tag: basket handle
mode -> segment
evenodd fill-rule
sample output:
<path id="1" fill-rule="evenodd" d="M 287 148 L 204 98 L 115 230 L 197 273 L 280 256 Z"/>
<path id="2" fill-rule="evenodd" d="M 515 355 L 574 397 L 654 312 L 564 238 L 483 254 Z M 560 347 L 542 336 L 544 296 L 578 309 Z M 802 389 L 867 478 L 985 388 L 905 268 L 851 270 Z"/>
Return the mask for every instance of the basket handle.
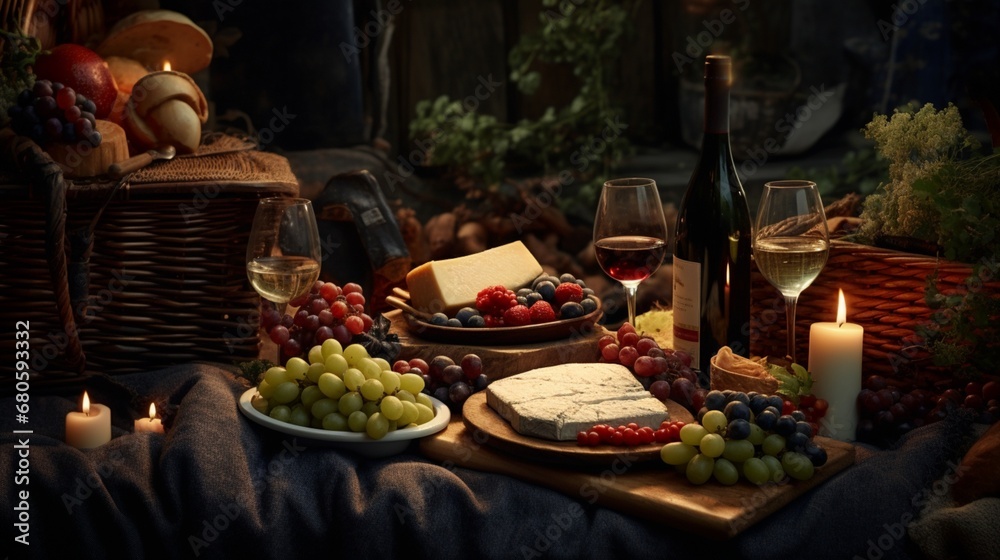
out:
<path id="1" fill-rule="evenodd" d="M 50 276 L 55 296 L 58 315 L 62 322 L 67 340 L 65 351 L 65 359 L 71 368 L 82 374 L 86 366 L 86 361 L 74 315 L 68 279 L 68 269 L 66 253 L 66 222 L 67 216 L 66 195 L 68 187 L 60 167 L 39 146 L 29 139 L 18 136 L 15 142 L 13 151 L 20 168 L 27 173 L 32 185 L 37 185 L 44 189 L 46 206 L 45 243 Z"/>

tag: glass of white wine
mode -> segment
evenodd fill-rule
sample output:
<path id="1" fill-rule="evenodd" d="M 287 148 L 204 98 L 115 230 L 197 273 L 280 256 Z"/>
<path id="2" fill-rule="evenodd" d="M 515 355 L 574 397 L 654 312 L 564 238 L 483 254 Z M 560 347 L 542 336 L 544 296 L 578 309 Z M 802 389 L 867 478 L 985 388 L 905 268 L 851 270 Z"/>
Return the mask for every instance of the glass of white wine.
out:
<path id="1" fill-rule="evenodd" d="M 780 180 L 766 183 L 759 206 L 753 236 L 753 256 L 760 273 L 783 295 L 786 305 L 787 331 L 787 359 L 796 364 L 795 325 L 795 313 L 798 297 L 818 276 L 826 264 L 829 252 L 829 234 L 823 205 L 816 184 L 810 181 L 798 180 Z"/>
<path id="2" fill-rule="evenodd" d="M 311 201 L 307 199 L 279 197 L 260 199 L 255 215 L 246 252 L 247 273 L 252 287 L 265 299 L 274 304 L 279 312 L 283 311 L 288 302 L 310 291 L 320 274 L 321 262 L 321 252 L 318 228 Z"/>

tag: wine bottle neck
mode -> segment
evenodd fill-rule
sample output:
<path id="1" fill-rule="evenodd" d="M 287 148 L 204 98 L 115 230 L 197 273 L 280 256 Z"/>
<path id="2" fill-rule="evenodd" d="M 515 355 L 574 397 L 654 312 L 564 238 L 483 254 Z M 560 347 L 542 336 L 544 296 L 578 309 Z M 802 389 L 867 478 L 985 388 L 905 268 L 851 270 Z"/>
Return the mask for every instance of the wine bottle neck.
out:
<path id="1" fill-rule="evenodd" d="M 710 134 L 723 134 L 728 136 L 730 131 L 729 120 L 729 113 L 730 91 L 728 84 L 721 83 L 721 80 L 706 80 L 704 126 L 704 132 L 706 136 Z"/>

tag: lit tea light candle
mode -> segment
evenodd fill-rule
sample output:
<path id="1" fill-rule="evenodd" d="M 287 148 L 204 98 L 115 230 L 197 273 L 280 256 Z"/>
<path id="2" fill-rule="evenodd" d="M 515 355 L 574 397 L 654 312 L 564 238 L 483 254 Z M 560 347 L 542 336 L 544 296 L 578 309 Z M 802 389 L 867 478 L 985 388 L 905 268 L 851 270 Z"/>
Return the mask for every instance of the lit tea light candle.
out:
<path id="1" fill-rule="evenodd" d="M 137 433 L 143 432 L 158 433 L 164 433 L 164 428 L 161 419 L 156 418 L 156 412 L 155 403 L 151 403 L 150 405 L 148 418 L 141 418 L 134 421 L 134 431 Z"/>
<path id="2" fill-rule="evenodd" d="M 857 398 L 862 385 L 863 326 L 846 322 L 846 303 L 843 293 L 840 289 L 836 323 L 822 322 L 812 324 L 810 328 L 808 368 L 813 380 L 812 391 L 815 396 L 829 402 L 829 408 L 821 423 L 819 434 L 843 441 L 854 441 L 858 421 Z"/>
<path id="3" fill-rule="evenodd" d="M 162 70 L 165 71 L 171 71 L 172 68 L 170 63 L 168 59 L 167 61 L 164 61 Z"/>
<path id="4" fill-rule="evenodd" d="M 83 396 L 81 412 L 69 412 L 66 417 L 66 443 L 75 447 L 82 449 L 94 448 L 109 442 L 111 438 L 111 411 L 107 406 L 90 402 L 89 396 L 85 390 Z"/>

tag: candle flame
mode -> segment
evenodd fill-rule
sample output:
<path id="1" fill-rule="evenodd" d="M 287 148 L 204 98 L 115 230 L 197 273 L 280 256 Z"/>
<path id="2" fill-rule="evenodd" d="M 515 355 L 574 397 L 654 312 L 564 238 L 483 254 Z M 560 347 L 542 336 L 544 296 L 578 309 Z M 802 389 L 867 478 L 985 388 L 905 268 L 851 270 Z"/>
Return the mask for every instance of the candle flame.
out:
<path id="1" fill-rule="evenodd" d="M 842 289 L 839 290 L 838 306 L 837 317 L 837 321 L 838 327 L 842 326 L 846 321 L 846 304 L 844 294 Z"/>
<path id="2" fill-rule="evenodd" d="M 150 405 L 149 412 L 149 416 L 151 420 L 156 417 L 156 412 L 155 403 L 151 403 Z"/>
<path id="3" fill-rule="evenodd" d="M 169 61 L 165 61 L 163 65 L 163 70 L 166 71 L 171 71 L 172 68 L 170 63 Z"/>
<path id="4" fill-rule="evenodd" d="M 89 416 L 90 410 L 90 400 L 86 390 L 83 395 L 82 406 L 82 411 L 84 414 Z"/>
<path id="5" fill-rule="evenodd" d="M 726 286 L 730 286 L 730 266 L 727 262 L 726 277 Z"/>

